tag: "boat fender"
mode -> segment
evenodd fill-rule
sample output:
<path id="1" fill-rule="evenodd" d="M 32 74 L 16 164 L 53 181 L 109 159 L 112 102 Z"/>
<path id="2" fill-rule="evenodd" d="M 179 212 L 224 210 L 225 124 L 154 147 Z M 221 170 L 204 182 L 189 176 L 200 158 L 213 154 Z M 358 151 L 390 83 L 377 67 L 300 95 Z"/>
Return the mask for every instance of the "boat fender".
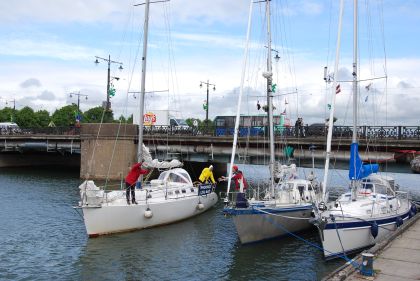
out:
<path id="1" fill-rule="evenodd" d="M 151 218 L 153 215 L 152 210 L 151 212 L 150 208 L 147 208 L 145 212 L 144 213 L 144 217 L 147 218 Z"/>
<path id="2" fill-rule="evenodd" d="M 370 230 L 372 235 L 374 239 L 377 237 L 379 229 L 378 224 L 377 225 L 376 221 L 371 225 L 371 229 Z"/>
<path id="3" fill-rule="evenodd" d="M 197 204 L 197 209 L 199 210 L 203 210 L 204 208 L 204 204 L 200 202 L 200 203 Z"/>
<path id="4" fill-rule="evenodd" d="M 401 217 L 397 217 L 396 220 L 396 226 L 399 227 L 403 224 L 403 219 Z"/>
<path id="5" fill-rule="evenodd" d="M 412 204 L 411 206 L 411 210 L 415 216 L 416 212 L 417 214 L 417 208 L 415 204 Z"/>

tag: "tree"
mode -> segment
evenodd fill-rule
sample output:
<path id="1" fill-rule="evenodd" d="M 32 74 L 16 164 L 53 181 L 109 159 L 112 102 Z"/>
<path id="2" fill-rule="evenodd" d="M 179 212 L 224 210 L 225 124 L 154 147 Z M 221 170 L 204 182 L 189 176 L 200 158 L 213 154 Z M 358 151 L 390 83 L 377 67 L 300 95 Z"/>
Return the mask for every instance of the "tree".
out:
<path id="1" fill-rule="evenodd" d="M 65 126 L 74 125 L 75 123 L 76 118 L 75 113 L 77 113 L 77 105 L 73 104 L 72 105 L 68 105 L 56 110 L 53 114 L 52 116 L 52 120 L 56 126 Z"/>
<path id="2" fill-rule="evenodd" d="M 41 127 L 44 128 L 48 126 L 51 120 L 51 118 L 49 112 L 46 110 L 40 110 L 36 112 L 35 111 L 35 115 L 37 123 L 37 127 Z"/>
<path id="3" fill-rule="evenodd" d="M 37 119 L 35 113 L 32 108 L 26 106 L 20 110 L 16 112 L 16 123 L 21 127 L 25 128 L 29 128 L 38 127 Z"/>
<path id="4" fill-rule="evenodd" d="M 13 119 L 13 109 L 14 108 L 6 107 L 0 110 L 0 122 L 11 122 Z"/>
<path id="5" fill-rule="evenodd" d="M 102 123 L 110 123 L 114 122 L 114 119 L 112 110 L 106 111 L 103 107 L 99 106 L 92 108 L 84 112 L 84 123 L 101 123 L 101 119 Z M 102 120 L 102 116 L 103 116 L 103 120 Z"/>

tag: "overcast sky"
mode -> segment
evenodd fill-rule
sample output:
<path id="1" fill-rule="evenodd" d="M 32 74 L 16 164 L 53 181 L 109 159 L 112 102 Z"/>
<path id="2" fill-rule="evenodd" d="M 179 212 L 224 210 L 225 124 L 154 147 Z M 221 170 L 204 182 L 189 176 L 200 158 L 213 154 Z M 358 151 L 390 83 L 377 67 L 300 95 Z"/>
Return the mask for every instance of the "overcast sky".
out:
<path id="1" fill-rule="evenodd" d="M 78 100 L 69 97 L 70 92 L 79 92 L 88 95 L 88 100 L 81 100 L 82 111 L 99 104 L 106 98 L 107 63 L 102 61 L 98 66 L 93 63 L 96 56 L 123 62 L 124 71 L 119 71 L 116 64 L 111 65 L 111 75 L 121 78 L 114 82 L 117 92 L 111 103 L 116 115 L 137 112 L 138 94 L 127 93 L 140 90 L 140 68 L 143 34 L 144 6 L 133 7 L 138 1 L 124 0 L 75 0 L 71 1 L 17 0 L 0 2 L 0 109 L 15 98 L 18 109 L 28 105 L 36 109 L 54 110 Z M 235 114 L 238 95 L 248 15 L 249 0 L 171 0 L 170 3 L 151 4 L 149 49 L 146 90 L 150 92 L 146 97 L 146 109 L 172 109 L 178 116 L 206 118 L 202 105 L 206 97 L 206 87 L 200 88 L 200 81 L 209 81 L 217 86 L 215 91 L 210 87 L 209 117 Z M 359 78 L 367 81 L 360 82 L 360 115 L 362 123 L 382 125 L 391 124 L 420 125 L 420 52 L 420 1 L 387 0 L 383 1 L 360 1 L 360 71 Z M 274 82 L 277 86 L 274 103 L 277 114 L 285 110 L 292 122 L 300 115 L 306 123 L 323 122 L 328 113 L 328 106 L 331 94 L 331 85 L 323 81 L 323 68 L 328 65 L 329 73 L 333 72 L 338 9 L 338 1 L 291 0 L 287 1 L 274 0 L 272 10 L 273 48 L 279 51 L 280 61 L 273 61 Z M 245 114 L 262 114 L 257 109 L 257 103 L 265 105 L 263 72 L 266 58 L 263 5 L 254 3 L 251 49 L 246 77 L 246 94 L 241 112 Z M 343 38 L 338 79 L 351 80 L 352 52 L 352 1 L 346 1 Z M 341 82 L 342 91 L 337 97 L 337 118 L 341 124 L 351 124 L 350 94 L 351 83 Z"/>

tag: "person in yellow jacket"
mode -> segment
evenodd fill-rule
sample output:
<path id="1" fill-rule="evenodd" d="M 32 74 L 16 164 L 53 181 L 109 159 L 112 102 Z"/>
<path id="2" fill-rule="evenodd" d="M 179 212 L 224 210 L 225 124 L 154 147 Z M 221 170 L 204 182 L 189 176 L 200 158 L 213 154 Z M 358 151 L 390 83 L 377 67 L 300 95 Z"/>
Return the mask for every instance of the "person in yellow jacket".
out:
<path id="1" fill-rule="evenodd" d="M 202 183 L 209 183 L 211 181 L 214 185 L 216 182 L 213 175 L 213 166 L 211 165 L 207 168 L 205 168 L 203 169 L 199 178 L 199 181 Z"/>

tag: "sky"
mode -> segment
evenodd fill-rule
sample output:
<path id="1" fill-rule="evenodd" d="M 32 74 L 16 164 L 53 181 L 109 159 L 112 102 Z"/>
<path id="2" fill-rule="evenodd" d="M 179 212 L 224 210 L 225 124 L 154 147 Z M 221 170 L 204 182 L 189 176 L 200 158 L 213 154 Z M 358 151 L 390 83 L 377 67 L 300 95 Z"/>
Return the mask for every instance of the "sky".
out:
<path id="1" fill-rule="evenodd" d="M 120 78 L 112 81 L 117 93 L 111 100 L 115 116 L 138 114 L 139 93 L 140 85 L 144 14 L 144 5 L 133 6 L 141 2 L 129 0 L 79 0 L 67 1 L 17 0 L 0 2 L 0 109 L 16 102 L 17 109 L 29 106 L 37 110 L 44 109 L 51 113 L 62 106 L 77 102 L 77 98 L 69 93 L 79 92 L 89 97 L 79 100 L 82 111 L 101 104 L 106 99 L 107 63 L 102 60 L 96 65 L 94 61 L 96 56 L 122 62 L 123 70 L 118 70 L 118 64 L 111 64 L 111 76 Z M 174 116 L 205 119 L 203 104 L 206 99 L 206 86 L 199 83 L 208 81 L 216 87 L 209 87 L 209 117 L 236 114 L 250 4 L 244 0 L 172 0 L 166 3 L 151 4 L 150 15 L 145 110 L 170 110 Z M 419 125 L 420 107 L 420 1 L 408 0 L 361 1 L 359 3 L 359 79 L 359 115 L 362 125 Z M 273 82 L 277 85 L 274 99 L 275 115 L 285 112 L 292 123 L 300 116 L 306 124 L 323 123 L 329 112 L 328 106 L 333 93 L 332 84 L 324 81 L 324 66 L 328 66 L 328 75 L 334 76 L 339 1 L 291 0 L 272 0 L 271 21 L 273 57 L 278 53 L 279 61 L 273 60 Z M 248 64 L 245 70 L 244 95 L 241 114 L 264 114 L 256 107 L 266 103 L 263 73 L 266 69 L 267 48 L 265 29 L 264 7 L 260 4 L 253 4 L 252 23 Z M 342 91 L 336 97 L 336 116 L 339 124 L 351 125 L 351 83 L 345 82 L 352 79 L 352 1 L 345 0 L 340 61 L 337 75 Z"/>

